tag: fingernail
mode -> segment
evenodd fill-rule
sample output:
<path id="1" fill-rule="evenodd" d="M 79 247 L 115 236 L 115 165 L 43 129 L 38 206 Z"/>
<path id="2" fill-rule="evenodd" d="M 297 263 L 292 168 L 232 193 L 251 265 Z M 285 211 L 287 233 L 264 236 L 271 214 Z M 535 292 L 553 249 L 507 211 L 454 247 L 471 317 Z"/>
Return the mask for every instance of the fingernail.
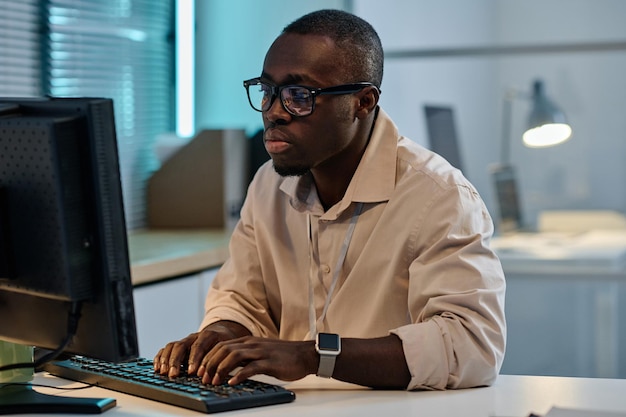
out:
<path id="1" fill-rule="evenodd" d="M 204 384 L 211 384 L 211 380 L 208 375 L 209 374 L 205 374 L 202 378 L 203 385 Z"/>

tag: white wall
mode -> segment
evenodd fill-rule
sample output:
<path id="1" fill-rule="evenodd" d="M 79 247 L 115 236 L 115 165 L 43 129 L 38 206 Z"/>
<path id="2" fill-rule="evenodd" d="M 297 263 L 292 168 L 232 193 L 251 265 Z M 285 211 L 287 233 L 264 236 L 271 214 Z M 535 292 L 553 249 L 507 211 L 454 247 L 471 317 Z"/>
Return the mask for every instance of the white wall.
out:
<path id="1" fill-rule="evenodd" d="M 564 145 L 543 150 L 524 148 L 520 139 L 530 103 L 523 100 L 514 102 L 512 162 L 517 166 L 525 215 L 530 227 L 534 226 L 538 212 L 547 209 L 611 209 L 626 212 L 626 163 L 626 119 L 623 115 L 626 99 L 626 50 L 610 52 L 599 52 L 393 59 L 388 59 L 381 103 L 394 118 L 403 133 L 421 144 L 427 141 L 421 106 L 426 103 L 446 103 L 455 108 L 466 174 L 477 187 L 494 212 L 492 187 L 488 173 L 488 165 L 499 161 L 501 130 L 501 104 L 505 91 L 511 88 L 529 92 L 534 78 L 543 78 L 548 93 L 566 112 L 574 130 L 573 138 Z M 400 0 L 382 3 L 372 0 L 355 0 L 354 11 L 371 22 L 378 30 L 386 50 L 454 48 L 500 45 L 551 45 L 626 40 L 626 2 L 619 0 L 477 0 L 469 2 L 462 0 L 420 1 Z"/>
<path id="2" fill-rule="evenodd" d="M 423 110 L 425 104 L 450 105 L 454 108 L 460 149 L 467 176 L 489 200 L 488 180 L 486 167 L 497 160 L 499 150 L 493 127 L 493 116 L 500 102 L 493 99 L 496 95 L 494 80 L 497 76 L 495 66 L 488 60 L 463 57 L 443 57 L 439 58 L 387 59 L 382 89 L 381 104 L 396 122 L 402 134 L 423 145 L 427 146 L 427 136 Z M 354 12 L 372 23 L 381 38 L 385 51 L 424 49 L 455 48 L 490 44 L 495 35 L 496 26 L 495 11 L 492 0 L 474 0 L 470 2 L 457 0 L 423 1 L 399 0 L 383 3 L 372 0 L 356 0 L 354 4 Z"/>
<path id="3" fill-rule="evenodd" d="M 527 217 L 533 220 L 540 209 L 614 209 L 622 212 L 626 211 L 626 166 L 626 120 L 624 113 L 626 102 L 626 50 L 608 52 L 587 52 L 520 56 L 498 59 L 499 89 L 513 85 L 528 90 L 532 79 L 539 76 L 544 80 L 549 94 L 566 112 L 574 131 L 570 141 L 560 146 L 541 150 L 525 148 L 517 141 L 513 149 L 514 161 L 518 167 Z M 506 1 L 500 3 L 498 18 L 498 41 L 505 43 L 526 43 L 545 44 L 626 41 L 626 2 L 619 0 L 528 0 L 524 2 Z M 514 110 L 517 116 L 515 130 L 519 134 L 528 106 L 527 102 L 517 102 Z"/>

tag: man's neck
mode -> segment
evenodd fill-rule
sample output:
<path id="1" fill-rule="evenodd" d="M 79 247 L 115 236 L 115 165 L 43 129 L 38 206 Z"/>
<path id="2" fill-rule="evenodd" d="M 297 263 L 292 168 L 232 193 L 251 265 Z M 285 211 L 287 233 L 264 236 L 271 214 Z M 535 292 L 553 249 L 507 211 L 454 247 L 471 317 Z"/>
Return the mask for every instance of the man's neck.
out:
<path id="1" fill-rule="evenodd" d="M 323 166 L 314 168 L 311 171 L 316 187 L 319 199 L 325 211 L 337 203 L 343 198 L 367 147 L 373 125 L 364 134 L 361 140 L 355 140 L 355 146 L 351 152 L 344 154 L 340 161 L 330 161 Z"/>
<path id="2" fill-rule="evenodd" d="M 316 186 L 318 196 L 325 212 L 329 209 L 343 198 L 352 177 L 347 178 L 343 177 L 340 177 L 341 181 L 336 176 L 334 180 L 330 179 L 320 179 L 314 174 L 313 176 Z"/>

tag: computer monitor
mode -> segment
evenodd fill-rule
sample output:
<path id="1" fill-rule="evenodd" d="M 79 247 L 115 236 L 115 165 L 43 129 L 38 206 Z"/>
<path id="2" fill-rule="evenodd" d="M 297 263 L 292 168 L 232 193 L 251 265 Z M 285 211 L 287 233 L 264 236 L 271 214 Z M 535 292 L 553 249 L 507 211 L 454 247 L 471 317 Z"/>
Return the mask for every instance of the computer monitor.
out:
<path id="1" fill-rule="evenodd" d="M 448 106 L 424 105 L 424 109 L 426 124 L 428 132 L 429 148 L 436 153 L 444 157 L 452 165 L 459 170 L 463 170 L 463 164 L 457 134 L 454 117 L 454 111 L 452 107 Z"/>
<path id="2" fill-rule="evenodd" d="M 138 358 L 138 347 L 116 135 L 112 100 L 100 98 L 0 98 L 0 318 L 0 340 L 52 350 L 60 348 L 65 352 L 117 362 Z"/>

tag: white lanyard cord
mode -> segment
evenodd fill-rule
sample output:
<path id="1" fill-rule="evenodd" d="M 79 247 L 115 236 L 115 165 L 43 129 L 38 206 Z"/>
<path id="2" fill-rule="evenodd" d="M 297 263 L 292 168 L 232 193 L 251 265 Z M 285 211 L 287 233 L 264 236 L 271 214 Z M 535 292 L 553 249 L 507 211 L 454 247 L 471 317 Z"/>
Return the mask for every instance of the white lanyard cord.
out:
<path id="1" fill-rule="evenodd" d="M 339 278 L 339 273 L 347 255 L 348 248 L 359 216 L 363 207 L 363 203 L 358 203 L 352 216 L 340 252 L 335 268 L 333 272 L 333 276 L 330 287 L 327 294 L 323 310 L 319 320 L 316 316 L 314 301 L 315 272 L 318 270 L 315 267 L 313 245 L 313 239 L 311 219 L 311 215 L 307 213 L 307 230 L 309 253 L 310 268 L 309 273 L 309 322 L 310 326 L 309 334 L 311 338 L 315 338 L 317 334 L 317 321 L 323 322 L 330 304 L 331 299 Z"/>

